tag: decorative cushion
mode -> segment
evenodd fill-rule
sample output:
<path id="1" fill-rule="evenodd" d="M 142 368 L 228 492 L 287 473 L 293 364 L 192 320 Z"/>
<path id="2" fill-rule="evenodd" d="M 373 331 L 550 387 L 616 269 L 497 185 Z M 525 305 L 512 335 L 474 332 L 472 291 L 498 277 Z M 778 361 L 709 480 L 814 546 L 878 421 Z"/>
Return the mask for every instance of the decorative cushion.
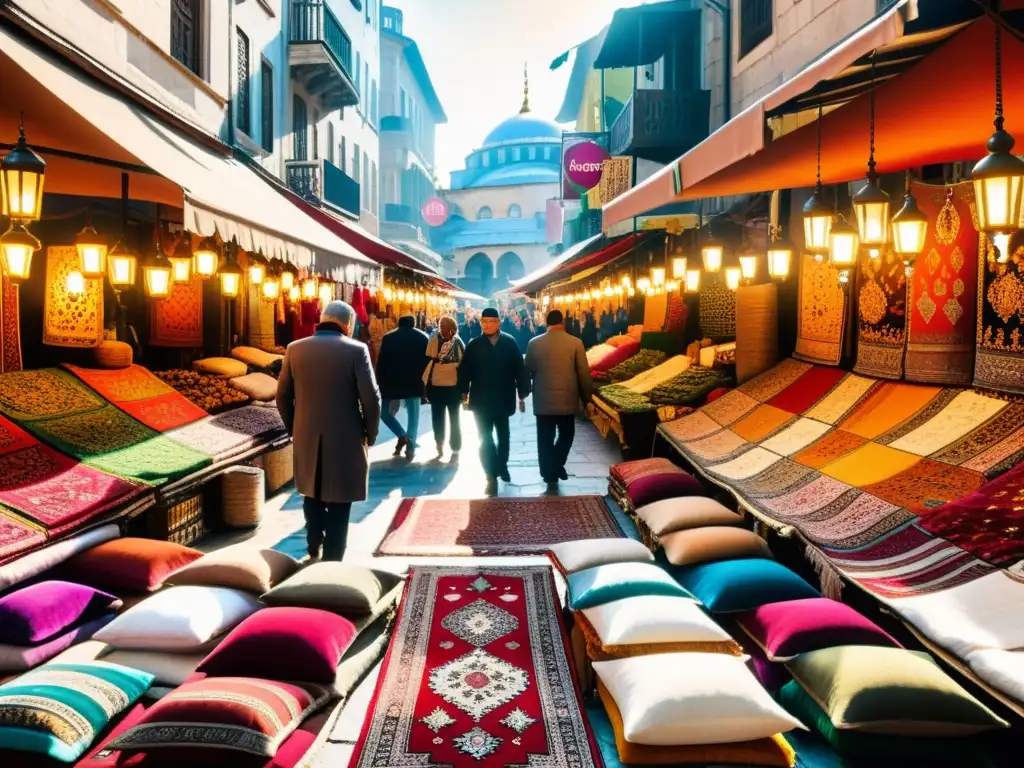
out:
<path id="1" fill-rule="evenodd" d="M 737 621 L 754 642 L 764 650 L 767 658 L 772 661 L 785 661 L 799 654 L 842 645 L 873 645 L 899 648 L 900 644 L 872 622 L 845 604 L 823 597 L 779 602 L 765 605 L 737 616 Z"/>
<path id="2" fill-rule="evenodd" d="M 246 364 L 262 368 L 267 368 L 275 362 L 283 359 L 283 355 L 270 353 L 254 347 L 246 346 L 237 346 L 230 351 L 233 358 Z"/>
<path id="3" fill-rule="evenodd" d="M 654 595 L 632 597 L 603 604 L 577 612 L 575 617 L 587 642 L 590 659 L 603 660 L 656 653 L 695 652 L 728 653 L 739 655 L 739 645 L 690 599 L 670 596 Z"/>
<path id="4" fill-rule="evenodd" d="M 355 626 L 345 618 L 323 610 L 291 607 L 278 607 L 261 610 L 238 625 L 217 648 L 198 666 L 197 671 L 212 677 L 233 677 L 258 674 L 265 679 L 299 681 L 329 685 L 333 684 L 340 659 L 356 637 Z"/>
<path id="5" fill-rule="evenodd" d="M 146 673 L 112 664 L 92 662 L 77 664 L 47 664 L 25 674 L 0 688 L 0 750 L 5 749 L 47 755 L 61 762 L 72 763 L 82 755 L 111 720 L 130 708 L 145 693 L 153 679 Z"/>
<path id="6" fill-rule="evenodd" d="M 120 529 L 116 523 L 97 528 L 50 545 L 40 550 L 23 555 L 0 566 L 0 591 L 4 591 L 17 584 L 34 577 L 62 563 L 77 554 L 104 542 L 120 536 Z"/>
<path id="7" fill-rule="evenodd" d="M 371 614 L 383 596 L 391 591 L 403 581 L 401 577 L 389 572 L 335 562 L 324 562 L 312 563 L 263 595 L 262 599 L 267 605 L 316 608 L 351 617 L 365 616 Z"/>
<path id="8" fill-rule="evenodd" d="M 598 681 L 597 691 L 602 704 L 607 712 L 620 762 L 625 765 L 697 765 L 701 766 L 719 765 L 767 766 L 781 768 L 790 768 L 795 765 L 795 753 L 786 740 L 779 735 L 764 739 L 715 745 L 657 746 L 635 744 L 627 741 L 624 735 L 622 714 L 604 684 Z"/>
<path id="9" fill-rule="evenodd" d="M 651 552 L 640 542 L 632 539 L 618 538 L 597 538 L 561 543 L 552 545 L 548 553 L 550 559 L 557 570 L 564 575 L 606 564 L 625 562 L 652 562 L 654 558 Z"/>
<path id="10" fill-rule="evenodd" d="M 172 572 L 202 557 L 202 552 L 167 541 L 127 537 L 102 543 L 73 557 L 62 565 L 60 573 L 69 580 L 118 592 L 149 592 L 158 589 Z"/>
<path id="11" fill-rule="evenodd" d="M 912 652 L 901 648 L 862 646 L 840 646 L 803 654 L 786 664 L 795 681 L 822 710 L 834 728 L 879 734 L 927 737 L 969 735 L 997 728 L 1005 728 L 1009 725 L 968 693 L 943 671 L 927 653 Z"/>
<path id="12" fill-rule="evenodd" d="M 189 654 L 143 651 L 112 650 L 98 657 L 102 661 L 116 664 L 145 672 L 153 676 L 153 685 L 175 688 L 183 684 L 193 676 L 197 668 L 205 657 L 203 654 Z"/>
<path id="13" fill-rule="evenodd" d="M 738 526 L 743 524 L 742 516 L 732 511 L 713 499 L 695 495 L 678 498 L 668 498 L 637 507 L 635 511 L 637 515 L 658 538 L 674 531 L 711 526 Z"/>
<path id="14" fill-rule="evenodd" d="M 704 490 L 700 482 L 695 478 L 663 457 L 633 461 L 613 465 L 610 469 L 610 476 L 623 487 L 634 509 L 665 499 L 684 496 L 702 495 Z"/>
<path id="15" fill-rule="evenodd" d="M 615 347 L 605 344 L 598 344 L 587 350 L 585 354 L 588 366 L 592 366 L 614 351 Z"/>
<path id="16" fill-rule="evenodd" d="M 568 587 L 568 600 L 570 608 L 575 611 L 630 597 L 648 595 L 666 595 L 694 599 L 692 595 L 684 589 L 661 568 L 651 563 L 634 562 L 603 565 L 570 574 L 567 579 Z"/>
<path id="17" fill-rule="evenodd" d="M 660 746 L 716 744 L 763 739 L 803 726 L 771 699 L 746 667 L 742 658 L 723 654 L 679 653 L 664 655 L 643 656 L 593 663 L 594 670 L 621 712 L 624 738 L 633 743 Z"/>
<path id="18" fill-rule="evenodd" d="M 764 539 L 752 532 L 743 528 L 727 526 L 715 526 L 676 531 L 661 537 L 660 543 L 669 562 L 677 566 L 691 565 L 708 562 L 748 558 L 772 558 L 771 551 Z"/>
<path id="19" fill-rule="evenodd" d="M 244 543 L 217 550 L 204 555 L 199 559 L 176 571 L 167 580 L 168 584 L 179 585 L 220 586 L 261 594 L 297 572 L 300 567 L 299 562 L 287 555 L 270 549 L 258 550 Z"/>
<path id="20" fill-rule="evenodd" d="M 230 379 L 228 384 L 258 402 L 268 402 L 275 399 L 277 390 L 277 380 L 265 373 L 257 372 Z"/>
<path id="21" fill-rule="evenodd" d="M 94 359 L 98 368 L 111 370 L 129 368 L 133 362 L 133 354 L 132 347 L 125 342 L 105 340 L 94 351 Z"/>
<path id="22" fill-rule="evenodd" d="M 748 656 L 747 664 L 760 683 L 773 695 L 792 679 L 784 663 L 769 660 L 764 650 L 742 632 L 738 632 L 743 650 Z"/>
<path id="23" fill-rule="evenodd" d="M 222 377 L 230 379 L 246 375 L 248 368 L 247 364 L 239 360 L 223 357 L 212 357 L 194 361 L 193 366 L 194 370 L 204 374 Z"/>
<path id="24" fill-rule="evenodd" d="M 604 344 L 617 348 L 636 340 L 628 335 L 623 334 L 611 337 L 604 342 Z"/>
<path id="25" fill-rule="evenodd" d="M 35 645 L 46 641 L 80 623 L 91 620 L 119 608 L 122 602 L 114 596 L 83 585 L 60 581 L 47 581 L 33 584 L 0 598 L 0 643 L 14 645 Z"/>
<path id="26" fill-rule="evenodd" d="M 220 587 L 190 586 L 177 586 L 161 591 L 120 615 L 111 623 L 95 635 L 95 639 L 119 649 L 138 650 L 162 650 L 185 653 L 207 650 L 208 643 L 236 626 L 243 620 L 261 608 L 262 604 L 254 597 L 242 591 Z"/>
<path id="27" fill-rule="evenodd" d="M 592 372 L 598 373 L 607 371 L 627 360 L 640 350 L 640 343 L 639 339 L 632 339 L 631 341 L 618 347 L 612 352 L 604 356 L 590 366 Z"/>
<path id="28" fill-rule="evenodd" d="M 750 610 L 769 603 L 817 597 L 821 596 L 819 592 L 792 571 L 773 560 L 763 559 L 728 560 L 685 567 L 672 566 L 672 573 L 682 586 L 688 590 L 709 610 L 715 613 L 726 613 Z"/>
<path id="29" fill-rule="evenodd" d="M 291 684 L 260 679 L 223 677 L 198 680 L 185 684 L 159 701 L 148 711 L 140 722 L 107 745 L 109 749 L 128 752 L 170 749 L 194 750 L 205 747 L 222 752 L 239 752 L 273 758 L 281 744 L 303 720 L 322 706 L 331 696 L 326 687 L 309 684 Z M 231 765 L 232 758 L 226 755 L 225 764 Z"/>
<path id="30" fill-rule="evenodd" d="M 35 667 L 55 657 L 79 642 L 89 640 L 94 634 L 112 621 L 116 614 L 112 611 L 70 627 L 42 643 L 34 645 L 0 645 L 0 672 L 21 672 Z"/>

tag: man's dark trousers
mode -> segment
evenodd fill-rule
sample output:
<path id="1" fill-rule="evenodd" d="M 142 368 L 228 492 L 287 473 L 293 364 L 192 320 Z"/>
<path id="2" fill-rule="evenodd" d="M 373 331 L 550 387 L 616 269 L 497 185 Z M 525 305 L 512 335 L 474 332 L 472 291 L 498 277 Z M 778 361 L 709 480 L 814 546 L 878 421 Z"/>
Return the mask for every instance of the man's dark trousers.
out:
<path id="1" fill-rule="evenodd" d="M 322 548 L 322 559 L 326 561 L 341 561 L 346 547 L 348 527 L 351 508 L 351 502 L 337 503 L 324 503 L 308 497 L 303 497 L 303 508 L 306 525 L 308 553 L 312 556 L 317 556 Z"/>
<path id="2" fill-rule="evenodd" d="M 558 481 L 562 474 L 574 440 L 575 430 L 575 415 L 537 415 L 537 439 L 539 468 L 543 479 L 549 483 Z"/>
<path id="3" fill-rule="evenodd" d="M 488 479 L 495 479 L 507 471 L 510 447 L 510 435 L 509 416 L 504 414 L 497 415 L 480 411 L 474 411 L 474 417 L 477 425 L 480 441 L 480 457 L 482 466 Z M 497 445 L 495 445 L 495 434 L 497 438 Z"/>

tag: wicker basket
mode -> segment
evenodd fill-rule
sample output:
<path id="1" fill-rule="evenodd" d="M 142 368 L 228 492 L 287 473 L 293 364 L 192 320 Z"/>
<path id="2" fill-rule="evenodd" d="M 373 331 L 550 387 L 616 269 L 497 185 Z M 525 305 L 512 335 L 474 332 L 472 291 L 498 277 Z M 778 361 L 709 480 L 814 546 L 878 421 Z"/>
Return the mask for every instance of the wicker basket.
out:
<path id="1" fill-rule="evenodd" d="M 293 453 L 293 445 L 289 443 L 282 448 L 268 452 L 261 457 L 263 468 L 266 474 L 266 487 L 268 495 L 275 494 L 294 479 Z"/>
<path id="2" fill-rule="evenodd" d="M 240 466 L 227 469 L 222 477 L 222 500 L 223 522 L 226 527 L 240 528 L 257 526 L 261 522 L 264 497 L 264 472 L 261 468 L 246 466 Z"/>
<path id="3" fill-rule="evenodd" d="M 207 533 L 204 518 L 204 498 L 201 493 L 169 506 L 160 503 L 146 513 L 146 532 L 149 537 L 164 540 L 183 545 L 190 545 Z"/>

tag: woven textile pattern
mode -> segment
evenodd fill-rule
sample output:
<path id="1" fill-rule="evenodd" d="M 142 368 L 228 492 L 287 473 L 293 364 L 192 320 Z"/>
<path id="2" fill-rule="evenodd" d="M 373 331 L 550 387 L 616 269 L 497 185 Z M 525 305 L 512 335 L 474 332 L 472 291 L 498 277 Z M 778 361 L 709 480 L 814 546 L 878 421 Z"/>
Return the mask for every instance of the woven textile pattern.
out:
<path id="1" fill-rule="evenodd" d="M 151 311 L 150 320 L 150 343 L 155 346 L 170 347 L 201 347 L 203 343 L 202 331 L 203 325 L 203 282 L 201 278 L 194 276 L 189 284 L 173 284 L 170 295 L 166 299 L 150 302 Z"/>
<path id="2" fill-rule="evenodd" d="M 1013 393 L 1024 393 L 1024 245 L 1018 233 L 1011 241 L 1011 256 L 1004 265 L 997 262 L 995 249 L 986 240 L 981 243 L 985 247 L 984 264 L 979 267 L 977 307 L 977 355 L 975 363 L 974 382 L 977 386 Z"/>
<path id="3" fill-rule="evenodd" d="M 808 362 L 826 365 L 838 365 L 842 357 L 843 339 L 846 317 L 846 296 L 835 268 L 828 262 L 818 261 L 811 254 L 804 254 L 801 259 L 799 280 L 798 319 L 798 335 L 794 356 Z"/>
<path id="4" fill-rule="evenodd" d="M 0 279 L 0 373 L 5 373 L 22 370 L 19 303 L 19 291 L 8 278 L 4 277 Z"/>
<path id="5" fill-rule="evenodd" d="M 859 259 L 860 285 L 857 304 L 858 316 L 858 341 L 855 371 L 865 375 L 889 379 L 900 379 L 903 375 L 903 362 L 906 331 L 906 310 L 907 282 L 903 263 L 889 246 L 876 257 L 872 258 L 869 249 L 863 248 Z"/>
<path id="6" fill-rule="evenodd" d="M 735 293 L 736 313 L 743 320 L 736 326 L 736 376 L 739 383 L 745 382 L 776 365 L 779 357 L 778 340 L 778 300 L 777 287 L 771 283 L 761 285 L 740 287 Z"/>
<path id="7" fill-rule="evenodd" d="M 251 286 L 249 294 L 248 308 L 249 326 L 249 344 L 260 349 L 271 349 L 276 346 L 275 327 L 275 321 L 276 309 L 274 304 L 263 300 L 261 286 Z"/>
<path id="8" fill-rule="evenodd" d="M 163 436 L 156 435 L 143 442 L 105 453 L 91 456 L 85 460 L 86 464 L 122 478 L 149 485 L 159 485 L 181 478 L 198 471 L 211 463 L 210 457 L 182 446 Z"/>
<path id="9" fill-rule="evenodd" d="M 73 414 L 98 409 L 104 405 L 104 401 L 67 372 L 55 368 L 29 371 L 21 371 L 0 376 L 0 413 L 15 421 L 22 422 L 65 414 Z"/>
<path id="10" fill-rule="evenodd" d="M 974 224 L 976 217 L 973 186 L 970 181 L 948 187 L 914 184 L 912 189 L 921 210 L 933 224 L 928 227 L 924 250 L 917 260 L 908 290 L 909 321 L 906 366 L 906 380 L 929 383 L 968 385 L 972 379 L 976 317 L 974 312 L 978 275 L 979 235 Z"/>
<path id="11" fill-rule="evenodd" d="M 736 300 L 735 293 L 727 288 L 721 272 L 716 273 L 707 273 L 702 277 L 699 295 L 699 317 L 702 337 L 717 339 L 736 337 Z"/>
<path id="12" fill-rule="evenodd" d="M 46 537 L 44 532 L 6 513 L 4 509 L 0 506 L 0 563 L 10 560 L 29 550 L 33 549 L 45 543 Z"/>
<path id="13" fill-rule="evenodd" d="M 414 567 L 397 624 L 350 766 L 354 768 L 390 768 L 415 765 L 446 765 L 456 768 L 481 765 L 542 765 L 551 768 L 595 768 L 603 764 L 585 718 L 569 655 L 552 573 L 549 566 L 472 569 Z"/>
<path id="14" fill-rule="evenodd" d="M 67 287 L 68 274 L 80 269 L 80 260 L 75 246 L 54 246 L 47 248 L 43 335 L 43 343 L 51 346 L 92 348 L 101 345 L 103 338 L 103 282 L 99 280 L 84 281 L 85 289 L 81 294 L 70 294 Z"/>

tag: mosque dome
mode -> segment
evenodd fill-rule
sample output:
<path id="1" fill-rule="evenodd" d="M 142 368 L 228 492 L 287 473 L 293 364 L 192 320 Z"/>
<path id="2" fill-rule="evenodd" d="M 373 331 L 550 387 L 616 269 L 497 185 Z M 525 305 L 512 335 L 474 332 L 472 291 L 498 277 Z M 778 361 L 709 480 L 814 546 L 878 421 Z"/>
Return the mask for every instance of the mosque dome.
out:
<path id="1" fill-rule="evenodd" d="M 503 144 L 525 142 L 536 140 L 560 140 L 562 135 L 562 128 L 556 123 L 538 116 L 529 112 L 523 112 L 503 121 L 488 134 L 481 148 L 485 149 Z"/>

